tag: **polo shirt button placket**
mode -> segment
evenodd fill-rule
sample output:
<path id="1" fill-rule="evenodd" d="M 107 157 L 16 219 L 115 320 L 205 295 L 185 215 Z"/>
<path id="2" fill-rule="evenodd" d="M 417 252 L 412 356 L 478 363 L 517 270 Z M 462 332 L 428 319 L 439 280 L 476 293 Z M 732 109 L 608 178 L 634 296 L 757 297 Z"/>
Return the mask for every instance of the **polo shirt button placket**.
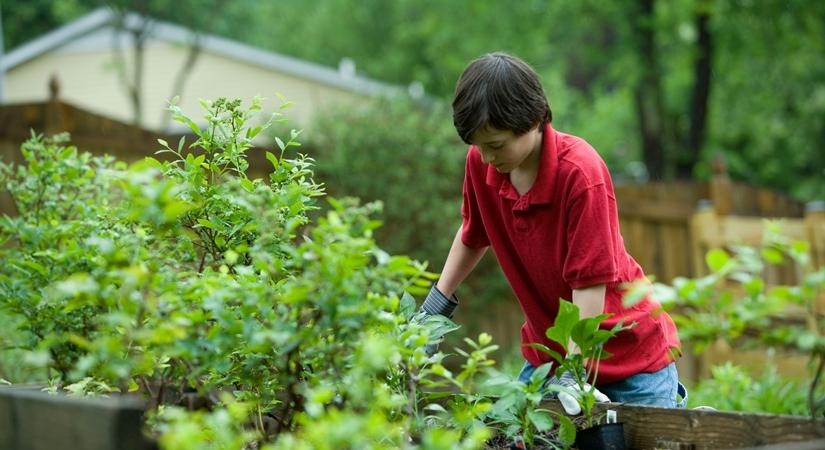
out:
<path id="1" fill-rule="evenodd" d="M 521 232 L 525 232 L 529 230 L 529 225 L 527 219 L 525 217 L 529 209 L 529 202 L 525 195 L 518 199 L 514 205 L 512 212 L 514 217 L 514 227 L 516 231 Z"/>

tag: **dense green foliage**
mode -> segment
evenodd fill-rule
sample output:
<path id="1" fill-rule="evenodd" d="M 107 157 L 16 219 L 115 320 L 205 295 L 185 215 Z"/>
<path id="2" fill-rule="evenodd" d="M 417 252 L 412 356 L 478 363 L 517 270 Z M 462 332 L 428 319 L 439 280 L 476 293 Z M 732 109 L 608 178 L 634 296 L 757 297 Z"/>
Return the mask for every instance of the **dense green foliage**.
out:
<path id="1" fill-rule="evenodd" d="M 817 118 L 825 112 L 822 100 L 824 63 L 820 57 L 825 36 L 825 5 L 805 0 L 752 2 L 733 0 L 695 0 L 626 2 L 580 1 L 528 1 L 511 4 L 492 1 L 404 1 L 400 2 L 292 1 L 260 7 L 262 16 L 279 18 L 290 26 L 281 28 L 246 26 L 237 37 L 260 46 L 333 66 L 343 57 L 351 57 L 365 75 L 402 84 L 418 81 L 435 97 L 449 97 L 458 75 L 469 60 L 487 51 L 508 50 L 529 60 L 543 76 L 559 128 L 588 138 L 618 173 L 630 172 L 646 159 L 641 150 L 645 139 L 656 138 L 665 164 L 661 177 L 707 176 L 709 158 L 718 153 L 728 158 L 733 177 L 809 199 L 825 197 L 821 180 L 825 174 L 825 160 L 817 146 L 825 127 Z M 700 19 L 709 34 L 707 48 L 710 53 L 706 99 L 702 100 L 698 77 L 701 52 L 705 51 Z M 655 102 L 657 124 L 650 124 L 643 130 L 641 109 Z M 707 118 L 699 118 L 700 107 L 707 110 Z M 646 46 L 647 31 L 652 44 Z M 471 22 L 457 19 L 472 16 Z"/>
<path id="2" fill-rule="evenodd" d="M 423 267 L 406 257 L 392 256 L 377 247 L 370 235 L 378 223 L 368 217 L 372 206 L 333 201 L 334 208 L 311 225 L 307 214 L 322 191 L 312 180 L 311 159 L 285 157 L 298 144 L 294 139 L 278 140 L 280 153 L 266 153 L 274 169 L 264 178 L 251 179 L 246 176 L 246 154 L 253 138 L 267 126 L 247 126 L 260 105 L 256 102 L 244 110 L 239 101 L 205 102 L 208 124 L 203 130 L 178 110 L 176 116 L 199 136 L 195 143 L 161 144 L 172 157 L 167 161 L 151 159 L 128 168 L 107 158 L 95 157 L 54 140 L 35 137 L 23 146 L 26 166 L 0 165 L 0 180 L 20 213 L 2 218 L 3 266 L 0 273 L 0 305 L 3 315 L 19 325 L 19 342 L 3 340 L 3 346 L 25 351 L 33 368 L 42 367 L 54 388 L 77 392 L 140 392 L 160 414 L 154 421 L 167 442 L 179 432 L 174 404 L 215 408 L 225 404 L 239 431 L 247 422 L 254 424 L 246 442 L 286 436 L 304 422 L 321 424 L 334 419 L 334 410 L 373 410 L 382 420 L 379 430 L 395 424 L 399 435 L 381 437 L 396 443 L 413 422 L 389 411 L 405 405 L 405 363 L 419 369 L 427 359 L 420 348 L 428 340 L 424 327 L 408 325 L 416 304 L 407 296 L 402 316 L 402 292 L 420 290 L 429 283 Z M 350 429 L 348 433 L 374 440 L 376 435 Z M 220 430 L 201 429 L 205 441 Z M 217 416 L 204 421 L 220 427 Z M 386 366 L 395 360 L 400 369 Z M 234 392 L 230 400 L 221 393 Z"/>
<path id="3" fill-rule="evenodd" d="M 822 312 L 822 296 L 825 291 L 825 267 L 815 267 L 811 262 L 808 242 L 788 239 L 781 234 L 781 224 L 767 224 L 763 245 L 757 247 L 737 246 L 727 250 L 713 248 L 706 258 L 711 274 L 698 278 L 677 278 L 669 285 L 657 283 L 653 286 L 656 297 L 662 301 L 666 309 L 675 309 L 674 317 L 682 339 L 700 353 L 712 343 L 722 340 L 735 348 L 744 350 L 753 349 L 807 357 L 809 373 L 803 377 L 806 390 L 778 398 L 779 393 L 792 391 L 801 382 L 780 376 L 774 371 L 776 362 L 766 356 L 764 373 L 749 374 L 737 367 L 723 366 L 712 369 L 712 379 L 701 381 L 702 400 L 712 400 L 709 404 L 717 407 L 780 413 L 799 413 L 806 410 L 812 417 L 820 417 L 825 409 L 825 388 L 822 377 L 825 372 L 825 318 Z M 792 267 L 798 278 L 794 284 L 773 284 L 766 277 L 766 269 L 771 266 Z M 650 289 L 643 285 L 626 299 L 631 302 Z M 797 403 L 804 398 L 804 404 Z"/>
<path id="4" fill-rule="evenodd" d="M 451 124 L 451 116 L 444 103 L 418 104 L 403 95 L 391 98 L 384 98 L 356 107 L 349 106 L 321 112 L 306 136 L 305 151 L 317 160 L 316 174 L 333 196 L 350 195 L 365 199 L 381 200 L 383 207 L 384 226 L 376 232 L 376 237 L 389 251 L 408 254 L 422 260 L 438 256 L 448 248 L 460 223 L 460 200 L 465 151 Z"/>
<path id="5" fill-rule="evenodd" d="M 289 0 L 268 3 L 249 0 L 189 0 L 183 3 L 164 0 L 74 0 L 67 2 L 3 0 L 5 46 L 11 49 L 50 27 L 69 20 L 100 4 L 143 12 L 205 32 L 215 33 L 265 48 L 335 67 L 344 56 L 355 60 L 360 74 L 402 85 L 419 82 L 432 97 L 449 98 L 457 76 L 469 60 L 483 52 L 507 50 L 528 59 L 543 76 L 559 128 L 586 137 L 604 155 L 613 171 L 645 177 L 644 162 L 653 178 L 708 176 L 708 161 L 716 154 L 724 155 L 735 178 L 788 193 L 805 200 L 825 198 L 825 154 L 818 149 L 825 127 L 820 119 L 825 111 L 825 61 L 820 57 L 825 40 L 825 3 L 803 0 L 781 1 L 703 0 L 577 1 L 525 1 L 512 4 L 486 0 L 477 1 Z"/>
<path id="6" fill-rule="evenodd" d="M 689 389 L 690 406 L 712 405 L 716 409 L 722 410 L 805 416 L 809 414 L 808 389 L 805 382 L 780 375 L 775 362 L 769 359 L 762 373 L 754 374 L 743 368 L 728 362 L 711 368 L 711 377 L 701 381 L 693 388 Z"/>
<path id="7" fill-rule="evenodd" d="M 306 152 L 317 160 L 316 175 L 333 196 L 351 195 L 360 198 L 380 201 L 383 206 L 380 215 L 385 224 L 375 232 L 376 241 L 390 252 L 408 254 L 419 261 L 429 261 L 431 270 L 438 272 L 460 223 L 460 201 L 466 147 L 456 135 L 448 108 L 443 102 L 419 103 L 403 96 L 382 98 L 358 107 L 339 108 L 320 113 L 313 128 L 306 134 Z M 511 298 L 510 291 L 494 260 L 486 258 L 462 290 L 462 297 L 467 299 L 460 308 L 460 314 L 479 304 Z"/>
<path id="8" fill-rule="evenodd" d="M 249 178 L 247 156 L 253 139 L 279 117 L 252 126 L 261 104 L 221 99 L 203 102 L 207 126 L 201 127 L 172 104 L 176 118 L 198 136 L 193 143 L 159 141 L 164 159 L 148 158 L 129 167 L 108 157 L 93 156 L 68 145 L 65 136 L 46 138 L 34 136 L 21 147 L 25 164 L 0 164 L 0 185 L 16 206 L 16 214 L 0 217 L 0 318 L 17 329 L 0 337 L 0 375 L 4 382 L 47 382 L 51 391 L 82 395 L 109 393 L 141 395 L 149 405 L 148 430 L 165 449 L 224 448 L 311 449 L 367 448 L 478 449 L 490 439 L 494 400 L 484 394 L 483 379 L 507 377 L 492 374 L 492 338 L 485 333 L 455 349 L 463 361 L 452 371 L 445 364 L 446 353 L 427 354 L 425 348 L 456 328 L 447 318 L 420 313 L 411 293 L 424 293 L 434 275 L 408 256 L 393 256 L 375 244 L 374 205 L 330 198 L 331 207 L 314 220 L 310 215 L 323 191 L 313 179 L 312 159 L 294 152 L 299 145 L 295 130 L 287 140 L 277 139 L 278 153 L 265 153 L 273 168 L 262 178 Z M 522 406 L 548 432 L 555 422 L 535 406 Z M 23 362 L 28 370 L 9 370 L 8 364 Z M 516 388 L 509 397 L 528 394 Z"/>

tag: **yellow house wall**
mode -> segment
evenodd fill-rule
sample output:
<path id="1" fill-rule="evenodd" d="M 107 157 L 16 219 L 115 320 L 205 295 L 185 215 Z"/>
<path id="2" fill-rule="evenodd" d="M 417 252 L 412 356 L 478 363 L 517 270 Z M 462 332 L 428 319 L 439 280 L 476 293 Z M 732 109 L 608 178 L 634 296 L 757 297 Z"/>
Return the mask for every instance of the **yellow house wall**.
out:
<path id="1" fill-rule="evenodd" d="M 179 104 L 188 115 L 197 118 L 203 116 L 197 99 L 213 99 L 223 96 L 247 101 L 254 96 L 265 97 L 264 110 L 275 111 L 281 102 L 276 94 L 281 94 L 294 105 L 285 111 L 291 127 L 300 128 L 306 127 L 313 114 L 335 103 L 364 101 L 364 97 L 341 89 L 292 76 L 260 66 L 202 51 L 181 92 L 172 92 L 174 82 L 186 56 L 186 47 L 160 42 L 151 42 L 145 50 L 143 89 L 143 127 L 158 131 L 168 128 L 162 121 L 168 100 L 177 94 L 181 98 Z M 96 113 L 129 123 L 133 122 L 132 106 L 125 89 L 117 74 L 112 51 L 57 50 L 50 52 L 14 68 L 6 74 L 6 103 L 40 102 L 48 99 L 48 81 L 54 73 L 57 77 L 60 85 L 60 98 L 64 101 Z"/>

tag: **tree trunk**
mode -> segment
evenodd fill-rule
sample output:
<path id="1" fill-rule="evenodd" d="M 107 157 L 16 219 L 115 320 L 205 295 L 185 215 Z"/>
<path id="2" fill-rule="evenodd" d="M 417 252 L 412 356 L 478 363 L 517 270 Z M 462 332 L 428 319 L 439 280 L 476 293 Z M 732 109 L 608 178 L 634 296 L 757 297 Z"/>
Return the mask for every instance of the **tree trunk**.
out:
<path id="1" fill-rule="evenodd" d="M 173 85 L 170 99 L 177 97 L 180 102 L 185 84 L 195 65 L 202 49 L 201 42 L 201 37 L 199 31 L 193 29 L 193 38 L 191 43 L 188 48 L 187 56 L 178 72 Z M 171 130 L 172 120 L 171 110 L 165 109 L 162 117 L 161 126 L 167 130 Z"/>
<path id="2" fill-rule="evenodd" d="M 5 68 L 0 66 L 0 105 L 4 104 L 5 100 L 4 86 L 5 84 Z M 4 51 L 3 30 L 2 21 L 2 5 L 0 5 L 0 61 L 2 61 L 4 57 L 5 52 Z"/>
<path id="3" fill-rule="evenodd" d="M 697 41 L 696 46 L 697 56 L 694 67 L 694 85 L 691 95 L 689 128 L 682 155 L 677 160 L 676 171 L 677 177 L 683 179 L 692 179 L 694 165 L 700 160 L 706 135 L 707 112 L 710 93 L 713 47 L 712 36 L 709 29 L 710 16 L 709 7 L 697 7 L 695 18 L 697 33 Z"/>
<path id="4" fill-rule="evenodd" d="M 641 139 L 643 160 L 647 168 L 649 179 L 654 180 L 663 179 L 666 175 L 666 165 L 664 143 L 664 113 L 660 75 L 660 71 L 655 44 L 654 12 L 655 0 L 640 0 L 637 4 L 638 9 L 633 16 L 633 22 L 632 26 L 641 65 L 641 73 L 634 91 L 639 130 Z"/>
<path id="5" fill-rule="evenodd" d="M 142 127 L 143 121 L 142 95 L 143 89 L 143 70 L 145 42 L 146 34 L 144 25 L 138 30 L 133 31 L 134 46 L 133 83 L 129 88 L 130 98 L 132 102 L 133 112 L 133 125 L 137 127 Z M 143 16 L 142 20 L 144 24 L 147 19 Z"/>

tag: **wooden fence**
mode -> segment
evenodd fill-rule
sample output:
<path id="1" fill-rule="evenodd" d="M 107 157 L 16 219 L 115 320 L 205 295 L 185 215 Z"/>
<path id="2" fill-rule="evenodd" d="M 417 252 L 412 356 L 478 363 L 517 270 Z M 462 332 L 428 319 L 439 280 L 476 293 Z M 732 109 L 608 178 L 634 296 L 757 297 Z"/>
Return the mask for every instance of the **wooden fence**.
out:
<path id="1" fill-rule="evenodd" d="M 176 143 L 180 136 L 165 136 L 133 125 L 119 122 L 58 100 L 58 86 L 54 83 L 50 86 L 51 94 L 50 101 L 43 102 L 6 105 L 0 106 L 0 159 L 6 161 L 20 162 L 20 145 L 34 133 L 48 135 L 64 132 L 71 133 L 71 143 L 81 150 L 97 154 L 110 154 L 121 160 L 131 162 L 152 154 L 160 148 L 157 139 L 162 138 Z"/>
<path id="2" fill-rule="evenodd" d="M 649 275 L 662 282 L 669 283 L 677 276 L 698 277 L 708 273 L 704 255 L 713 248 L 730 248 L 735 245 L 757 246 L 761 243 L 769 221 L 776 224 L 781 235 L 790 239 L 807 241 L 810 245 L 812 262 L 816 268 L 825 265 L 825 202 L 802 203 L 768 190 L 731 182 L 721 164 L 717 164 L 717 171 L 708 183 L 678 183 L 617 186 L 616 190 L 619 206 L 621 224 L 626 246 Z M 750 370 L 760 375 L 769 357 L 783 375 L 803 377 L 806 372 L 806 358 L 802 355 L 794 355 L 779 351 L 744 351 L 732 349 L 728 343 L 720 340 L 700 355 L 690 351 L 690 343 L 685 343 L 686 354 L 679 364 L 680 375 L 686 380 L 693 381 L 708 377 L 712 366 L 729 360 Z M 799 282 L 800 268 L 789 264 L 766 268 L 763 278 L 771 285 L 793 285 Z M 825 312 L 825 298 L 821 309 Z"/>
<path id="3" fill-rule="evenodd" d="M 694 215 L 700 212 L 706 214 L 711 211 L 718 217 L 748 217 L 761 228 L 763 219 L 790 219 L 794 223 L 805 216 L 806 205 L 789 197 L 769 190 L 731 181 L 720 164 L 718 170 L 709 182 L 690 182 L 654 183 L 616 186 L 621 228 L 627 249 L 642 266 L 647 274 L 662 282 L 669 283 L 674 277 L 681 276 L 693 277 L 705 274 L 704 265 L 704 252 L 714 245 L 721 245 L 723 241 L 706 238 L 719 232 L 707 221 L 697 226 L 693 226 Z M 732 241 L 740 231 L 737 227 L 743 223 L 735 220 L 721 219 L 729 223 L 723 227 L 730 232 L 726 236 Z M 761 240 L 761 231 L 757 231 L 758 236 Z"/>

